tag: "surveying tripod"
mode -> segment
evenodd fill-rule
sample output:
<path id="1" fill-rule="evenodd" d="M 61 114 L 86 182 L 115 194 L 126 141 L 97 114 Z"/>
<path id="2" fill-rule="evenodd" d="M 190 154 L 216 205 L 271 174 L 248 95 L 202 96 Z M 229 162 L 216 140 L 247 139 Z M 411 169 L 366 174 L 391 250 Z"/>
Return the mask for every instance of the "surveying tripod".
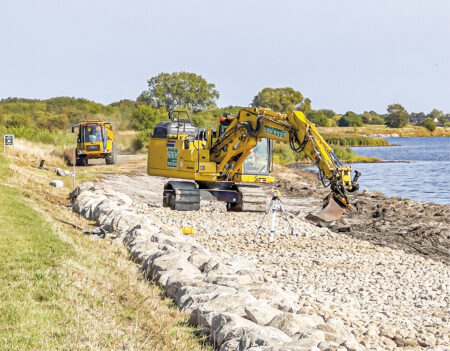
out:
<path id="1" fill-rule="evenodd" d="M 279 190 L 273 190 L 272 194 L 272 198 L 270 203 L 260 223 L 257 231 L 255 235 L 255 239 L 256 239 L 263 225 L 265 219 L 268 213 L 272 210 L 271 224 L 270 237 L 270 243 L 274 243 L 274 237 L 277 223 L 276 218 L 277 211 L 281 211 L 284 218 L 288 224 L 291 231 L 291 235 L 295 236 L 293 227 L 292 226 L 288 219 L 288 217 L 280 198 L 281 194 Z"/>

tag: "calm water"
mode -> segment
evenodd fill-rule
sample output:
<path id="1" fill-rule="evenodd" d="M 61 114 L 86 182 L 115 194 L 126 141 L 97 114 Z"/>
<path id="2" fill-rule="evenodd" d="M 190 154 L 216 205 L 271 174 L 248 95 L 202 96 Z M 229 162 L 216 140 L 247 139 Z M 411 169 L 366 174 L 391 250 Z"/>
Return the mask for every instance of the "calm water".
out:
<path id="1" fill-rule="evenodd" d="M 398 196 L 405 198 L 442 204 L 450 204 L 450 137 L 418 137 L 416 138 L 386 138 L 390 143 L 400 146 L 378 147 L 356 147 L 352 148 L 358 155 L 377 157 L 385 161 L 408 161 L 404 162 L 361 164 L 353 164 L 352 167 L 363 173 L 359 181 L 361 188 L 379 191 L 389 196 Z"/>

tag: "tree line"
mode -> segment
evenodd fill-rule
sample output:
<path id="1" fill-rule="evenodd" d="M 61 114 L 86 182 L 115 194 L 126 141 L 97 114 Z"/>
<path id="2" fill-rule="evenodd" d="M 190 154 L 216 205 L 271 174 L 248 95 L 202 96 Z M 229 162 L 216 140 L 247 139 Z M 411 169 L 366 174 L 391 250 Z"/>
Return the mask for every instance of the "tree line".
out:
<path id="1" fill-rule="evenodd" d="M 241 106 L 217 107 L 217 100 L 220 95 L 214 84 L 207 82 L 202 76 L 187 72 L 177 72 L 173 73 L 161 73 L 147 80 L 148 87 L 134 100 L 123 100 L 107 105 L 100 104 L 83 98 L 59 97 L 44 100 L 15 98 L 0 99 L 0 132 L 12 131 L 19 135 L 26 132 L 31 135 L 39 130 L 54 132 L 61 131 L 82 120 L 99 118 L 113 122 L 118 129 L 135 129 L 140 131 L 141 141 L 144 142 L 147 131 L 151 131 L 158 122 L 167 119 L 167 111 L 174 109 L 185 109 L 191 112 L 193 122 L 201 127 L 213 127 L 218 117 L 224 114 L 236 114 Z M 329 109 L 312 109 L 311 99 L 304 97 L 302 93 L 290 87 L 278 88 L 267 87 L 258 92 L 249 105 L 256 107 L 268 107 L 276 111 L 284 113 L 294 110 L 303 111 L 309 120 L 319 126 L 330 127 L 357 127 L 367 124 L 384 125 L 395 128 L 405 127 L 412 119 L 430 130 L 436 129 L 436 123 L 449 126 L 450 114 L 446 114 L 434 108 L 429 114 L 422 113 L 409 113 L 398 103 L 387 106 L 387 113 L 379 114 L 374 111 L 366 111 L 360 114 L 350 111 L 343 114 L 339 114 Z"/>
<path id="2" fill-rule="evenodd" d="M 251 102 L 251 106 L 258 107 L 268 107 L 275 111 L 283 113 L 295 110 L 303 111 L 309 120 L 319 126 L 330 127 L 338 126 L 343 127 L 358 127 L 364 124 L 385 125 L 392 128 L 404 128 L 413 117 L 421 125 L 432 131 L 436 129 L 436 123 L 446 126 L 450 126 L 450 114 L 445 115 L 442 111 L 434 109 L 427 115 L 422 112 L 409 114 L 403 106 L 397 103 L 392 104 L 387 107 L 387 113 L 379 114 L 374 111 L 364 111 L 361 115 L 349 110 L 341 115 L 329 109 L 322 109 L 314 110 L 311 106 L 311 99 L 305 98 L 301 92 L 290 87 L 278 88 L 267 87 L 258 92 Z M 136 100 L 152 108 L 164 108 L 168 110 L 176 108 L 183 108 L 193 112 L 195 121 L 202 126 L 210 120 L 211 112 L 214 117 L 220 111 L 216 105 L 216 101 L 219 97 L 219 92 L 215 89 L 215 85 L 207 82 L 204 78 L 193 73 L 179 72 L 170 74 L 163 73 L 148 79 L 148 88 Z M 151 123 L 145 126 L 147 127 L 154 123 L 153 114 L 148 110 Z M 230 105 L 228 109 L 232 111 L 239 109 Z M 140 121 L 144 118 L 142 110 L 139 115 Z M 203 117 L 197 114 L 203 112 Z"/>

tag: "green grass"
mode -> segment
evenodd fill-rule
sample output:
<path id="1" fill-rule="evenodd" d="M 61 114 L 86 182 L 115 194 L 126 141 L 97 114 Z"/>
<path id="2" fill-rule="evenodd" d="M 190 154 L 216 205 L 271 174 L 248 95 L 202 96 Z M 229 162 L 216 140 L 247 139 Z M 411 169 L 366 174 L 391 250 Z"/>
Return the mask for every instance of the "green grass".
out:
<path id="1" fill-rule="evenodd" d="M 188 316 L 178 311 L 169 299 L 164 298 L 160 288 L 143 280 L 137 266 L 130 261 L 126 249 L 119 243 L 106 239 L 101 241 L 72 228 L 49 219 L 54 216 L 86 228 L 92 225 L 72 212 L 63 208 L 67 192 L 49 187 L 47 182 L 55 176 L 47 172 L 30 167 L 19 158 L 7 157 L 0 152 L 0 228 L 0 350 L 173 350 L 194 351 L 212 349 L 193 334 L 194 328 L 187 325 Z"/>
<path id="2" fill-rule="evenodd" d="M 60 240 L 52 231 L 48 223 L 35 211 L 26 205 L 19 190 L 1 185 L 0 190 L 0 341 L 0 349 L 17 350 L 31 350 L 44 346 L 49 349 L 56 348 L 64 339 L 68 311 L 63 309 L 61 304 L 64 294 L 64 277 L 60 276 L 57 269 L 67 258 L 74 254 L 69 245 Z M 0 155 L 0 176 L 3 180 L 8 174 L 8 165 L 5 157 Z"/>
<path id="3" fill-rule="evenodd" d="M 379 158 L 373 157 L 360 156 L 358 155 L 349 148 L 335 145 L 331 145 L 333 149 L 336 156 L 343 162 L 349 163 L 362 162 L 379 162 L 380 160 Z"/>
<path id="4" fill-rule="evenodd" d="M 327 143 L 331 145 L 346 146 L 346 147 L 353 146 L 389 146 L 390 143 L 383 139 L 379 138 L 361 137 L 363 136 L 351 137 L 333 137 L 324 137 Z"/>

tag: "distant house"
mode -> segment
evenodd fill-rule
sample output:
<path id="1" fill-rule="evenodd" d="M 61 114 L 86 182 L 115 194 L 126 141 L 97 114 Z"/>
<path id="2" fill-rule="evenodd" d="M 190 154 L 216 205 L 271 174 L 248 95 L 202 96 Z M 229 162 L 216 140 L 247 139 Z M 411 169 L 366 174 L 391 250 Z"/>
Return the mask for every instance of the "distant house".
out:
<path id="1" fill-rule="evenodd" d="M 421 122 L 427 118 L 427 116 L 426 115 L 422 113 L 418 113 L 416 114 L 412 113 L 409 118 L 409 122 L 412 124 L 416 124 L 420 122 Z"/>

